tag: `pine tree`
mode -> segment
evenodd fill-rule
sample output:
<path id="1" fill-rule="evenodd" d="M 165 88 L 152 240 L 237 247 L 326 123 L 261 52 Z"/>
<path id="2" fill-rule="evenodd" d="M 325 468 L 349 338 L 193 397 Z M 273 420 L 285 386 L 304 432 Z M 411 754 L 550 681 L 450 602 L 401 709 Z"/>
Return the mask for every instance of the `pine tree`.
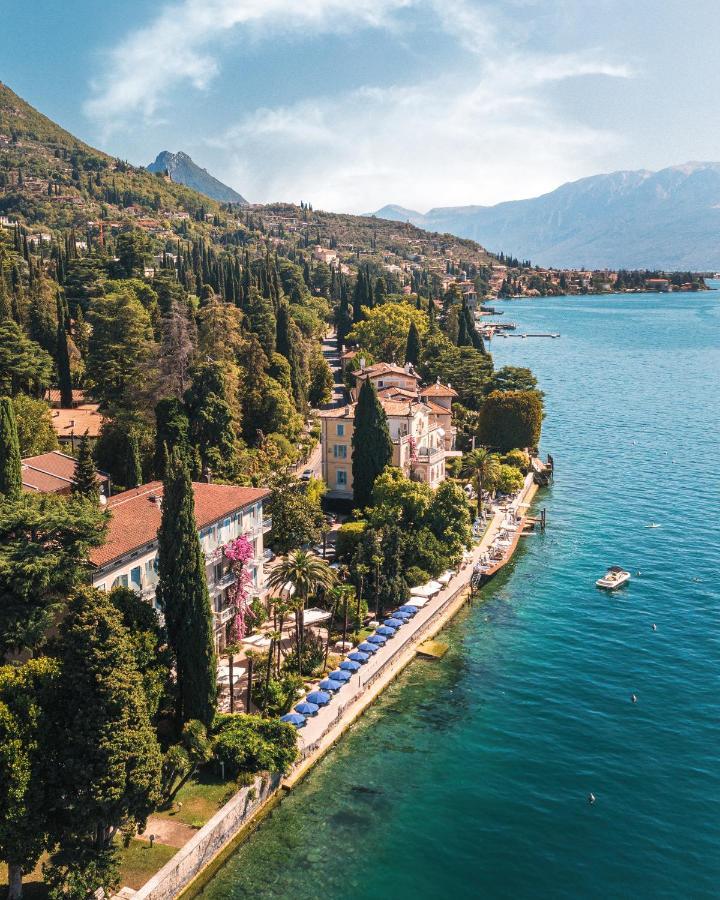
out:
<path id="1" fill-rule="evenodd" d="M 359 270 L 355 284 L 353 296 L 353 322 L 356 323 L 362 320 L 363 316 L 362 307 L 367 306 L 369 300 L 367 292 L 367 284 L 363 270 Z"/>
<path id="2" fill-rule="evenodd" d="M 59 293 L 57 299 L 57 325 L 56 348 L 56 359 L 58 374 L 58 382 L 60 393 L 60 407 L 66 409 L 72 408 L 72 382 L 66 330 L 65 308 Z"/>
<path id="3" fill-rule="evenodd" d="M 160 400 L 155 409 L 156 423 L 156 435 L 154 459 L 154 472 L 156 477 L 162 479 L 165 474 L 166 457 L 176 448 L 186 460 L 190 459 L 189 429 L 190 427 L 187 412 L 182 401 L 172 398 Z"/>
<path id="4" fill-rule="evenodd" d="M 72 492 L 98 502 L 100 493 L 97 477 L 97 472 L 93 458 L 91 444 L 87 430 L 81 439 L 78 451 L 74 480 L 72 488 Z"/>
<path id="5" fill-rule="evenodd" d="M 7 499 L 18 499 L 22 492 L 22 465 L 14 407 L 12 401 L 9 397 L 0 397 L 0 494 Z"/>
<path id="6" fill-rule="evenodd" d="M 405 352 L 405 363 L 411 363 L 415 366 L 417 365 L 421 349 L 419 332 L 414 321 L 409 326 Z"/>
<path id="7" fill-rule="evenodd" d="M 385 413 L 380 403 L 374 386 L 369 379 L 365 379 L 360 390 L 355 410 L 353 435 L 352 439 L 353 453 L 352 465 L 354 500 L 356 507 L 363 508 L 370 503 L 372 491 L 376 479 L 391 461 L 393 449 Z"/>
<path id="8" fill-rule="evenodd" d="M 463 308 L 458 318 L 458 329 L 457 340 L 456 342 L 458 347 L 469 346 L 471 343 L 470 337 L 467 330 L 467 321 L 464 310 Z"/>
<path id="9" fill-rule="evenodd" d="M 158 540 L 159 579 L 155 596 L 164 612 L 170 646 L 175 656 L 177 684 L 177 714 L 180 725 L 191 719 L 198 719 L 207 725 L 211 724 L 216 708 L 216 662 L 213 636 L 212 613 L 205 571 L 205 559 L 199 541 L 195 519 L 193 490 L 188 471 L 179 454 L 175 451 L 170 458 L 164 483 L 162 519 Z"/>

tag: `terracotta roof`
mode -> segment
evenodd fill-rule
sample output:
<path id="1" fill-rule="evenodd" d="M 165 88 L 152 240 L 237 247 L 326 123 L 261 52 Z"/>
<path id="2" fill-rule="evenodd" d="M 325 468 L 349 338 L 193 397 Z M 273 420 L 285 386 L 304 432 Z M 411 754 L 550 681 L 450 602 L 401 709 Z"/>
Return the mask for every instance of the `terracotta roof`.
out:
<path id="1" fill-rule="evenodd" d="M 377 392 L 380 399 L 414 399 L 417 401 L 419 398 L 419 394 L 417 390 L 409 390 L 401 388 L 397 386 L 390 385 L 382 388 Z"/>
<path id="2" fill-rule="evenodd" d="M 427 408 L 425 404 L 417 400 L 398 400 L 386 399 L 381 397 L 380 402 L 387 416 L 406 416 L 417 411 L 418 409 Z"/>
<path id="3" fill-rule="evenodd" d="M 59 404 L 61 401 L 61 393 L 59 389 L 49 389 L 46 390 L 44 399 L 51 404 Z M 72 389 L 72 402 L 75 404 L 85 404 L 85 392 L 81 389 Z"/>
<path id="4" fill-rule="evenodd" d="M 70 490 L 74 479 L 76 464 L 75 458 L 58 451 L 53 451 L 43 454 L 22 459 L 22 482 L 25 490 L 47 493 L 55 493 L 66 492 Z M 98 482 L 103 483 L 107 481 L 108 477 L 105 473 L 99 472 L 97 478 Z"/>
<path id="5" fill-rule="evenodd" d="M 428 396 L 457 397 L 458 395 L 454 389 L 448 385 L 442 385 L 439 381 L 429 386 L 420 389 L 420 396 Z"/>
<path id="6" fill-rule="evenodd" d="M 98 438 L 104 419 L 100 412 L 98 404 L 87 404 L 71 409 L 52 409 L 52 422 L 54 430 L 59 438 L 82 437 L 87 430 L 90 438 Z"/>
<path id="7" fill-rule="evenodd" d="M 359 379 L 369 376 L 373 377 L 385 374 L 393 374 L 402 375 L 420 381 L 420 377 L 415 371 L 407 372 L 403 367 L 393 364 L 382 362 L 364 367 L 364 369 L 353 372 L 354 376 Z"/>
<path id="8" fill-rule="evenodd" d="M 111 515 L 105 545 L 90 551 L 89 558 L 91 563 L 99 567 L 155 540 L 161 523 L 161 506 L 155 500 L 161 498 L 163 493 L 163 482 L 155 481 L 111 497 L 106 506 Z M 196 525 L 200 529 L 269 495 L 269 489 L 262 488 L 258 489 L 216 484 L 193 483 Z"/>
<path id="9" fill-rule="evenodd" d="M 452 411 L 448 408 L 440 405 L 430 400 L 425 403 L 433 413 L 437 415 L 441 415 L 450 416 Z"/>
<path id="10" fill-rule="evenodd" d="M 356 404 L 352 403 L 324 410 L 320 410 L 317 414 L 318 418 L 353 418 L 355 405 Z"/>

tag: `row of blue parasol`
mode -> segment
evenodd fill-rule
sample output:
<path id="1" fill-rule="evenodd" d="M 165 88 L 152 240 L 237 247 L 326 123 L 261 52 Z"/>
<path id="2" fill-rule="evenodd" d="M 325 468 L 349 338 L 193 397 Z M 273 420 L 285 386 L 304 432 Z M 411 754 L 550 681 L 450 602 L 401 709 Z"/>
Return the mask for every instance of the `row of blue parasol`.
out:
<path id="1" fill-rule="evenodd" d="M 281 717 L 281 721 L 291 724 L 297 728 L 305 726 L 308 718 L 317 714 L 320 708 L 330 703 L 333 697 L 370 658 L 376 652 L 390 639 L 395 636 L 397 630 L 418 612 L 418 607 L 411 605 L 403 605 L 388 618 L 364 641 L 341 662 L 338 669 L 330 673 L 327 678 L 320 682 L 319 689 L 310 693 L 294 707 L 293 711 Z"/>

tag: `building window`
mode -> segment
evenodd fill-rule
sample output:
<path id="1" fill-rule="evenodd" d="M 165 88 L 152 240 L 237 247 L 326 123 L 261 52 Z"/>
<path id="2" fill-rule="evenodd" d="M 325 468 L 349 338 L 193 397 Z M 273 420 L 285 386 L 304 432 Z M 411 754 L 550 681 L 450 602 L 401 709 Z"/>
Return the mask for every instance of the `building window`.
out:
<path id="1" fill-rule="evenodd" d="M 339 487 L 347 485 L 347 474 L 345 470 L 338 470 L 336 474 L 336 483 Z"/>
<path id="2" fill-rule="evenodd" d="M 340 459 L 347 459 L 347 449 L 346 445 L 342 445 L 334 444 L 334 457 Z"/>
<path id="3" fill-rule="evenodd" d="M 336 427 L 336 432 L 337 436 L 341 437 L 344 436 L 345 432 L 345 427 L 344 423 L 338 423 Z"/>
<path id="4" fill-rule="evenodd" d="M 130 586 L 135 590 L 142 590 L 142 581 L 141 568 L 142 567 L 138 566 L 131 569 L 130 578 Z"/>
<path id="5" fill-rule="evenodd" d="M 123 587 L 128 587 L 128 578 L 127 573 L 116 577 L 112 582 L 111 589 L 122 586 Z"/>

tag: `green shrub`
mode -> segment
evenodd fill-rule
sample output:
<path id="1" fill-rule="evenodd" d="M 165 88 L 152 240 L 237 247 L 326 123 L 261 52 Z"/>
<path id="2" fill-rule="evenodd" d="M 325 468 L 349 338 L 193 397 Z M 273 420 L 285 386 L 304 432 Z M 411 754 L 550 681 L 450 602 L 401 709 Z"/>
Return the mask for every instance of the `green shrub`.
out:
<path id="1" fill-rule="evenodd" d="M 216 717 L 214 728 L 216 758 L 225 765 L 225 772 L 236 778 L 243 773 L 253 774 L 263 771 L 286 773 L 297 757 L 297 736 L 294 727 L 277 719 L 264 719 L 258 716 L 242 714 L 224 714 Z"/>
<path id="2" fill-rule="evenodd" d="M 363 520 L 345 523 L 337 530 L 336 555 L 339 560 L 349 561 L 363 537 L 367 526 L 367 522 Z"/>
<path id="3" fill-rule="evenodd" d="M 500 459 L 502 463 L 516 468 L 525 473 L 529 472 L 530 463 L 530 459 L 529 455 L 526 451 L 519 449 L 512 449 Z"/>
<path id="4" fill-rule="evenodd" d="M 511 494 L 518 491 L 523 487 L 524 479 L 522 472 L 513 466 L 502 464 L 500 465 L 496 484 L 496 489 L 499 493 L 506 494 Z"/>
<path id="5" fill-rule="evenodd" d="M 411 587 L 415 587 L 424 584 L 431 579 L 428 572 L 417 566 L 411 566 L 407 569 L 406 576 L 407 580 Z"/>

